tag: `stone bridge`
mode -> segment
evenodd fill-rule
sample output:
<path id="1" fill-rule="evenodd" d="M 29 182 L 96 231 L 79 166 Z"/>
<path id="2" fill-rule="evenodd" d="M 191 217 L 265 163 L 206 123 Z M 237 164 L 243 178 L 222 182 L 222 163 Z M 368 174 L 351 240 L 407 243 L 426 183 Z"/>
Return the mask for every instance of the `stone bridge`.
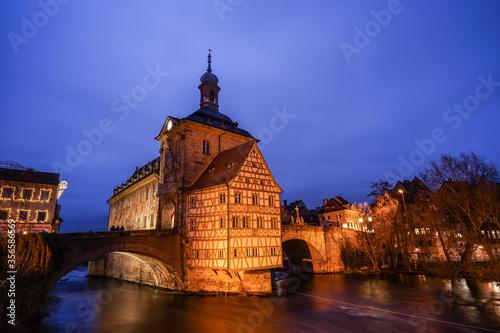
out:
<path id="1" fill-rule="evenodd" d="M 66 274 L 89 261 L 89 274 L 114 277 L 134 282 L 147 284 L 169 289 L 192 291 L 200 290 L 199 284 L 218 284 L 210 290 L 219 293 L 230 284 L 242 286 L 230 286 L 231 292 L 239 292 L 239 288 L 245 290 L 244 281 L 234 281 L 234 275 L 223 276 L 219 273 L 209 270 L 193 274 L 186 267 L 186 261 L 183 255 L 184 242 L 176 229 L 146 230 L 63 234 L 53 235 L 63 251 L 57 266 L 53 271 L 49 280 L 50 285 L 54 284 Z M 289 258 L 293 270 L 311 273 L 329 273 L 340 272 L 344 269 L 340 254 L 340 242 L 344 237 L 355 234 L 352 230 L 330 227 L 292 226 L 283 225 L 282 230 L 282 243 L 284 255 Z M 262 285 L 262 275 L 253 277 L 249 273 L 245 273 L 247 279 L 254 279 L 253 283 Z M 246 290 L 252 288 L 247 284 Z"/>
<path id="2" fill-rule="evenodd" d="M 58 234 L 57 238 L 58 246 L 63 250 L 62 259 L 50 276 L 49 283 L 53 285 L 66 274 L 89 261 L 97 266 L 92 269 L 98 272 L 104 268 L 99 267 L 106 255 L 116 252 L 129 256 L 139 263 L 138 267 L 148 274 L 153 275 L 151 280 L 156 281 L 157 286 L 177 290 L 182 288 L 184 265 L 181 254 L 181 240 L 177 230 L 153 230 L 117 232 L 105 232 Z"/>
<path id="3" fill-rule="evenodd" d="M 333 227 L 302 226 L 282 225 L 282 245 L 283 251 L 289 259 L 294 271 L 298 271 L 312 273 L 333 273 L 343 271 L 344 267 L 341 257 L 340 248 L 341 241 L 346 238 L 351 238 L 357 232 L 349 229 Z"/>

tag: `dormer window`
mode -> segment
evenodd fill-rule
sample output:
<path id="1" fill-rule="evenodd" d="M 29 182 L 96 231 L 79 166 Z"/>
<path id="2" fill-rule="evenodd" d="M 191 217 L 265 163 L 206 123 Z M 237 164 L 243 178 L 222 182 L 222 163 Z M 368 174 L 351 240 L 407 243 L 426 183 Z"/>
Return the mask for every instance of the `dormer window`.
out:
<path id="1" fill-rule="evenodd" d="M 208 172 L 209 174 L 213 172 L 215 168 L 213 167 L 209 169 L 208 168 Z"/>
<path id="2" fill-rule="evenodd" d="M 227 169 L 231 169 L 233 167 L 234 163 L 235 162 L 230 162 L 232 163 L 227 164 Z"/>

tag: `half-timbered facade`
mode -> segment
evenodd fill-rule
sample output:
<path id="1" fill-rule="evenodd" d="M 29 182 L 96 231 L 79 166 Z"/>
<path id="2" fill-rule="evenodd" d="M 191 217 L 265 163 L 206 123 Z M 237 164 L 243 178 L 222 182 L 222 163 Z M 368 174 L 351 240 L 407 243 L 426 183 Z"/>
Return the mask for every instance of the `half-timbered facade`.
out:
<path id="1" fill-rule="evenodd" d="M 280 210 L 279 206 L 281 189 L 275 181 L 255 141 L 251 141 L 219 153 L 205 169 L 187 191 L 185 197 L 187 209 L 186 220 L 187 236 L 191 244 L 191 251 L 188 255 L 188 266 L 237 271 L 278 267 L 282 265 Z"/>

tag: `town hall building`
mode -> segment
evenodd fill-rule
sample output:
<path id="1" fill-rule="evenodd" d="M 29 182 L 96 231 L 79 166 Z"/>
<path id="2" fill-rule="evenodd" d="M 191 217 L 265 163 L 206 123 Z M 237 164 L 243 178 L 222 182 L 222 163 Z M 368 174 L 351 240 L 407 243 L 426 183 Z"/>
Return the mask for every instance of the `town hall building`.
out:
<path id="1" fill-rule="evenodd" d="M 160 157 L 137 169 L 131 177 L 114 190 L 113 197 L 109 199 L 110 209 L 108 230 L 174 229 L 178 231 L 183 241 L 181 247 L 186 263 L 183 282 L 188 284 L 195 280 L 189 277 L 197 276 L 197 285 L 186 286 L 187 290 L 215 292 L 223 286 L 230 291 L 251 293 L 270 292 L 270 268 L 282 267 L 280 196 L 282 190 L 276 182 L 257 144 L 258 140 L 229 117 L 219 111 L 219 80 L 211 71 L 211 56 L 209 52 L 207 70 L 200 79 L 200 108 L 185 118 L 168 117 L 155 139 L 160 143 Z"/>

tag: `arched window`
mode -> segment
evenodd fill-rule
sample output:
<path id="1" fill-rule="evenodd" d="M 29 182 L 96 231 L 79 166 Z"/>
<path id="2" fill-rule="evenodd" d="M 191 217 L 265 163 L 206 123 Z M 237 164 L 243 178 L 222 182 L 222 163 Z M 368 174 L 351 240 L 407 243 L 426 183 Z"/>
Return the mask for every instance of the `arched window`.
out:
<path id="1" fill-rule="evenodd" d="M 209 94 L 209 99 L 210 101 L 215 103 L 215 99 L 216 95 L 214 91 L 212 89 Z"/>

